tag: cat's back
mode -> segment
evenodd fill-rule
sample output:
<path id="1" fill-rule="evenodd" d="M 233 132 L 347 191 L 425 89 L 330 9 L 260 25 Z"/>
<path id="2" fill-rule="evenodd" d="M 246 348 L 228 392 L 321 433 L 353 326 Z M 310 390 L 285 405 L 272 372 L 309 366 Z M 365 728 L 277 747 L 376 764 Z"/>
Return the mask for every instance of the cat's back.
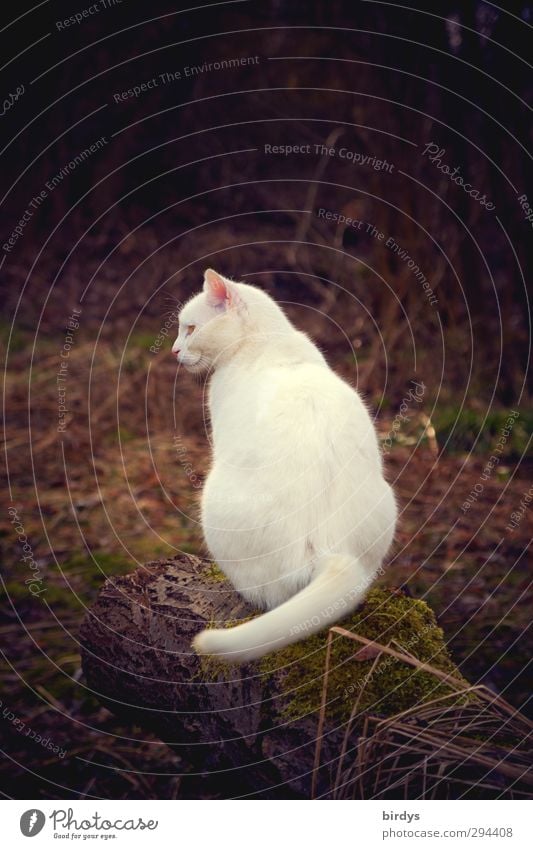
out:
<path id="1" fill-rule="evenodd" d="M 353 451 L 355 446 L 369 446 L 370 453 L 374 453 L 375 441 L 374 429 L 366 407 L 355 390 L 333 372 L 320 353 L 315 357 L 266 359 L 227 373 L 223 382 L 214 388 L 212 418 L 214 448 L 227 455 L 254 457 L 256 462 L 267 463 L 283 457 L 300 458 L 302 462 L 324 452 L 324 447 L 329 446 L 340 454 Z"/>
<path id="2" fill-rule="evenodd" d="M 257 425 L 293 434 L 295 439 L 301 438 L 302 433 L 306 432 L 308 440 L 321 440 L 338 435 L 347 427 L 353 434 L 366 432 L 371 426 L 369 415 L 360 397 L 352 387 L 344 381 L 324 362 L 307 362 L 268 368 L 258 383 Z"/>

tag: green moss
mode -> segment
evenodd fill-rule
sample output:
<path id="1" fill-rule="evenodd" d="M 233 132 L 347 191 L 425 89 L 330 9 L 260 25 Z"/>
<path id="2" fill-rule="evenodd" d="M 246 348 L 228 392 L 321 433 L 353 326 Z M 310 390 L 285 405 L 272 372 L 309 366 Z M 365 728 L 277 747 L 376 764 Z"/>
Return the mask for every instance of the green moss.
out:
<path id="1" fill-rule="evenodd" d="M 332 647 L 328 685 L 328 715 L 343 721 L 349 717 L 356 699 L 360 696 L 358 714 L 370 712 L 383 716 L 391 715 L 451 692 L 451 688 L 430 673 L 420 671 L 390 656 L 382 656 L 368 679 L 374 660 L 357 661 L 352 658 L 362 645 L 345 637 L 335 635 Z M 350 631 L 398 650 L 402 647 L 417 658 L 463 681 L 447 650 L 442 630 L 438 627 L 434 614 L 425 602 L 377 587 L 370 592 L 363 607 L 339 625 Z M 293 719 L 319 709 L 323 682 L 327 636 L 328 631 L 324 631 L 262 659 L 259 663 L 261 673 L 267 681 L 276 672 L 281 674 L 284 685 L 279 714 L 286 719 Z"/>
<path id="2" fill-rule="evenodd" d="M 61 564 L 62 571 L 69 580 L 73 577 L 82 577 L 84 588 L 91 590 L 100 588 L 107 578 L 124 574 L 132 570 L 132 561 L 123 555 L 104 551 L 102 552 L 91 552 L 91 555 L 81 552 L 73 555 Z"/>
<path id="3" fill-rule="evenodd" d="M 81 610 L 81 603 L 93 597 L 107 579 L 131 571 L 132 562 L 123 555 L 105 552 L 93 552 L 92 556 L 87 553 L 79 552 L 59 563 L 61 572 L 55 564 L 50 563 L 42 569 L 44 593 L 37 597 L 33 597 L 23 580 L 10 579 L 5 585 L 6 592 L 14 603 L 44 601 L 51 605 L 71 610 Z M 22 576 L 26 580 L 26 572 Z"/>
<path id="4" fill-rule="evenodd" d="M 13 580 L 5 583 L 5 593 L 15 605 L 26 602 L 37 604 L 41 604 L 45 601 L 50 604 L 60 604 L 66 607 L 79 607 L 79 604 L 72 592 L 67 586 L 54 584 L 45 581 L 39 588 L 45 590 L 40 595 L 34 596 L 30 591 L 27 585 L 22 581 L 15 581 Z"/>
<path id="5" fill-rule="evenodd" d="M 127 428 L 119 425 L 117 432 L 117 437 L 120 441 L 122 443 L 130 442 L 136 438 L 136 434 Z"/>
<path id="6" fill-rule="evenodd" d="M 381 395 L 376 398 L 375 402 L 375 406 L 382 411 L 386 411 L 391 409 L 392 405 L 390 400 L 386 395 Z"/>
<path id="7" fill-rule="evenodd" d="M 499 444 L 503 455 L 509 458 L 520 456 L 527 448 L 533 424 L 533 414 L 528 410 L 519 410 L 520 414 L 509 428 L 509 419 L 513 409 L 492 409 L 488 412 L 484 409 L 462 408 L 452 405 L 437 406 L 432 415 L 432 423 L 435 428 L 439 445 L 445 445 L 448 453 L 471 451 L 481 454 L 491 453 Z M 500 444 L 503 430 L 510 431 Z"/>
<path id="8" fill-rule="evenodd" d="M 20 330 L 16 325 L 13 325 L 3 319 L 0 319 L 0 348 L 2 351 L 7 350 L 9 343 L 9 354 L 16 353 L 24 349 L 31 340 L 30 334 Z"/>
<path id="9" fill-rule="evenodd" d="M 101 442 L 107 446 L 118 446 L 119 444 L 124 445 L 127 443 L 133 442 L 137 437 L 137 435 L 127 428 L 120 425 L 118 428 L 106 433 Z"/>
<path id="10" fill-rule="evenodd" d="M 218 566 L 215 562 L 211 562 L 206 568 L 202 574 L 209 582 L 214 583 L 222 583 L 227 581 L 227 578 L 223 571 Z"/>
<path id="11" fill-rule="evenodd" d="M 157 333 L 146 331 L 138 331 L 131 334 L 128 341 L 128 348 L 137 349 L 144 351 L 149 350 L 152 345 L 153 347 L 157 337 Z M 172 337 L 172 332 L 169 330 L 169 337 Z"/>
<path id="12" fill-rule="evenodd" d="M 364 646 L 346 637 L 334 634 L 328 680 L 328 717 L 341 721 L 348 719 L 355 702 L 359 698 L 358 718 L 368 713 L 383 716 L 390 716 L 439 697 L 453 693 L 455 689 L 428 672 L 421 671 L 388 655 L 382 655 L 370 675 L 375 660 L 354 660 L 354 655 Z M 370 591 L 364 604 L 357 612 L 338 624 L 346 630 L 399 651 L 403 650 L 468 686 L 449 654 L 442 629 L 438 625 L 434 613 L 424 601 L 411 598 L 400 592 L 378 587 Z M 328 629 L 269 655 L 250 665 L 250 674 L 254 668 L 268 686 L 275 677 L 271 695 L 277 698 L 280 717 L 287 721 L 320 710 L 328 633 Z M 229 680 L 240 674 L 240 667 L 208 656 L 200 659 L 200 677 L 207 681 Z M 209 568 L 217 581 L 225 580 L 217 566 L 213 563 Z M 453 701 L 463 702 L 472 697 L 458 694 Z M 225 622 L 224 627 L 232 627 L 247 620 Z M 208 627 L 221 627 L 219 623 L 212 622 Z"/>
<path id="13" fill-rule="evenodd" d="M 193 540 L 189 542 L 182 540 L 180 543 L 180 550 L 182 553 L 197 554 L 198 550 L 198 541 Z"/>
<path id="14" fill-rule="evenodd" d="M 201 655 L 199 658 L 199 673 L 193 677 L 193 680 L 200 680 L 210 682 L 231 680 L 236 677 L 240 677 L 239 668 L 230 662 L 219 658 L 217 656 Z M 221 623 L 212 619 L 207 625 L 205 629 L 228 628 L 232 628 L 251 620 L 261 613 L 257 611 L 245 617 L 239 618 L 230 618 Z M 220 582 L 227 580 L 225 576 L 216 564 L 212 563 L 208 568 L 213 567 L 215 574 L 215 581 Z M 222 574 L 222 578 L 217 576 Z"/>

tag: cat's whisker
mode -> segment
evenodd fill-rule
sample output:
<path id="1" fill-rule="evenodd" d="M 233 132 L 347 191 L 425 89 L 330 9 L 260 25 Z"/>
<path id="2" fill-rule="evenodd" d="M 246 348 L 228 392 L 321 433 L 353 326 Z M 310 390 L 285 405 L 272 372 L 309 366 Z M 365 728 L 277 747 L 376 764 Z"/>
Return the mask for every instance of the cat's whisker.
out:
<path id="1" fill-rule="evenodd" d="M 178 305 L 181 306 L 182 302 L 177 298 L 173 295 L 169 293 L 168 293 L 164 296 L 163 300 L 168 301 L 174 304 L 174 305 Z"/>

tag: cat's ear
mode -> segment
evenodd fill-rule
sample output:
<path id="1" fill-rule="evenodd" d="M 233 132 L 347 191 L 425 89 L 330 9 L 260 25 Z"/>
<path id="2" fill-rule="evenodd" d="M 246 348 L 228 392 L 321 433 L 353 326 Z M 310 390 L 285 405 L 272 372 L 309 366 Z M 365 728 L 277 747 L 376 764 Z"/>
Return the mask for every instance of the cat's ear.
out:
<path id="1" fill-rule="evenodd" d="M 236 287 L 232 282 L 226 279 L 212 269 L 207 269 L 204 278 L 204 287 L 209 305 L 218 308 L 225 310 L 234 307 L 239 307 L 241 300 Z"/>

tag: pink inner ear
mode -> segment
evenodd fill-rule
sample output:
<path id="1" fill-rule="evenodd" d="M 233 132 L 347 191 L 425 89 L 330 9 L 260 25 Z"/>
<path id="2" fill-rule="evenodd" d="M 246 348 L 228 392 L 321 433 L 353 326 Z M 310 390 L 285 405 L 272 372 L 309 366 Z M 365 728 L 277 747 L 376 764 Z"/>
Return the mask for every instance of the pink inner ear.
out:
<path id="1" fill-rule="evenodd" d="M 219 306 L 231 298 L 225 281 L 218 273 L 211 269 L 208 269 L 205 273 L 205 283 L 204 287 L 207 293 L 209 302 L 214 306 Z"/>

